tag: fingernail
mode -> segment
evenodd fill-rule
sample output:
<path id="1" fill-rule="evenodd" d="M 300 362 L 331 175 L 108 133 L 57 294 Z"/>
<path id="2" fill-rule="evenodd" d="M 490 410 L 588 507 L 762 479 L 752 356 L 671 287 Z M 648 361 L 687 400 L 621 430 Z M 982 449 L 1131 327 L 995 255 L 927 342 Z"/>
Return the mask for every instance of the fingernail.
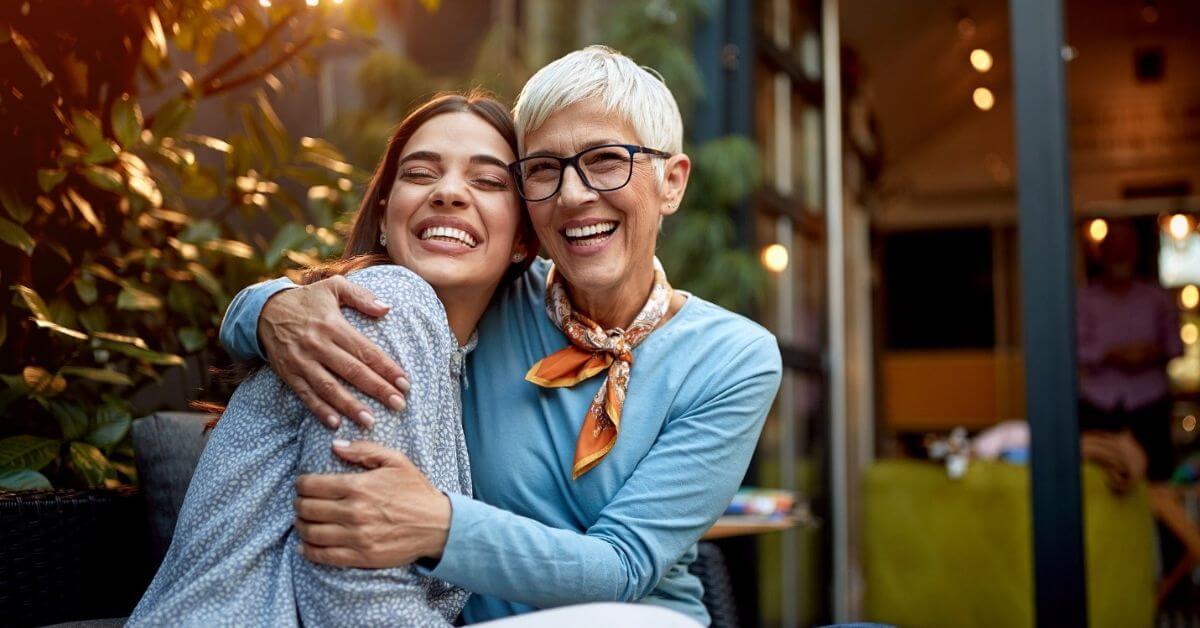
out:
<path id="1" fill-rule="evenodd" d="M 406 406 L 406 403 L 402 397 L 398 395 L 393 395 L 389 397 L 388 402 L 389 406 L 394 410 L 398 412 L 404 410 Z"/>
<path id="2" fill-rule="evenodd" d="M 348 448 L 350 445 L 350 441 L 343 439 L 334 439 L 332 442 L 333 447 L 338 448 Z"/>
<path id="3" fill-rule="evenodd" d="M 401 392 L 406 393 L 410 390 L 411 384 L 407 378 L 403 377 L 398 377 L 395 382 L 396 386 Z"/>
<path id="4" fill-rule="evenodd" d="M 327 424 L 333 428 L 337 428 L 340 424 L 340 418 L 336 415 L 329 415 L 327 418 Z"/>
<path id="5" fill-rule="evenodd" d="M 378 299 L 374 301 L 374 305 L 378 307 L 386 309 L 390 309 L 391 305 L 388 303 Z"/>
<path id="6" fill-rule="evenodd" d="M 360 422 L 368 428 L 372 427 L 375 423 L 375 418 L 370 412 L 363 410 L 358 415 Z"/>

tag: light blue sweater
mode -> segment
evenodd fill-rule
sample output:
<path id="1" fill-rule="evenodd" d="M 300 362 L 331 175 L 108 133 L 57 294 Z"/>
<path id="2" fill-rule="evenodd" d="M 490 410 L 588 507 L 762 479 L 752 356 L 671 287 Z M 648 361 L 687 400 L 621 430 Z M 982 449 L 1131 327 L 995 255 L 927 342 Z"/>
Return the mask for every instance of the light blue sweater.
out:
<path id="1" fill-rule="evenodd" d="M 723 512 L 743 478 L 781 379 L 781 358 L 775 338 L 761 326 L 692 295 L 676 315 L 636 348 L 620 433 L 614 449 L 593 469 L 573 482 L 571 468 L 579 427 L 602 378 L 598 376 L 569 389 L 543 389 L 523 380 L 531 364 L 568 344 L 543 310 L 548 261 L 539 259 L 525 275 L 501 290 L 478 326 L 479 344 L 468 360 L 464 405 L 464 425 L 474 484 L 474 499 L 451 494 L 453 513 L 447 546 L 432 575 L 473 592 L 463 616 L 472 623 L 548 607 L 594 601 L 640 601 L 671 607 L 708 624 L 699 581 L 688 572 L 697 540 Z M 236 358 L 259 356 L 256 321 L 267 298 L 292 284 L 281 278 L 245 289 L 230 305 L 220 339 Z"/>

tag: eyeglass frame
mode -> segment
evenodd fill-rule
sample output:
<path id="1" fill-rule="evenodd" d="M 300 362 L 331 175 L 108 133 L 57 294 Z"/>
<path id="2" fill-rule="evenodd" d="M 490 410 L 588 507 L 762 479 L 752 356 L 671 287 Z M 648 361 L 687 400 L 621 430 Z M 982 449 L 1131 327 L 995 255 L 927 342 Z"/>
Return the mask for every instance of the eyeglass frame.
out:
<path id="1" fill-rule="evenodd" d="M 602 144 L 587 148 L 571 157 L 560 157 L 553 155 L 536 155 L 523 158 L 508 164 L 508 170 L 513 177 L 520 197 L 527 202 L 538 202 L 548 200 L 558 194 L 561 190 L 567 166 L 572 167 L 579 177 L 582 184 L 587 188 L 596 192 L 611 192 L 627 186 L 632 179 L 634 156 L 638 154 L 645 154 L 652 157 L 669 158 L 674 155 L 667 152 L 638 145 L 626 144 Z M 603 148 L 625 148 L 629 153 L 629 174 L 625 182 L 615 187 L 601 189 L 592 185 L 579 164 L 579 158 L 585 154 Z M 527 197 L 525 192 L 523 179 L 520 173 L 521 163 L 537 159 L 550 159 L 557 160 L 560 165 L 558 180 L 553 192 L 541 198 L 533 199 Z"/>

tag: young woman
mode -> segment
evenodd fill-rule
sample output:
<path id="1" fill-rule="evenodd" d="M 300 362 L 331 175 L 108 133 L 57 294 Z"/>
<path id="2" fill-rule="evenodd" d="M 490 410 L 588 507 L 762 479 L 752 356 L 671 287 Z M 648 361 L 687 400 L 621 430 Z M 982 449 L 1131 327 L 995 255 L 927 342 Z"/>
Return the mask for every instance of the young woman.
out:
<path id="1" fill-rule="evenodd" d="M 183 505 L 170 549 L 152 584 L 130 618 L 129 625 L 447 625 L 459 614 L 468 593 L 419 573 L 409 566 L 380 569 L 335 568 L 302 557 L 294 522 L 295 479 L 302 473 L 350 473 L 362 468 L 344 463 L 332 450 L 353 440 L 369 440 L 404 452 L 427 479 L 419 489 L 470 496 L 472 486 L 463 432 L 460 390 L 464 355 L 474 347 L 474 328 L 501 282 L 522 275 L 538 248 L 506 164 L 516 160 L 517 145 L 512 119 L 504 107 L 488 97 L 475 94 L 436 97 L 408 116 L 396 131 L 367 191 L 341 261 L 307 273 L 306 283 L 333 276 L 368 289 L 391 309 L 379 320 L 346 310 L 353 326 L 407 368 L 412 387 L 407 400 L 392 396 L 387 406 L 362 395 L 368 410 L 331 433 L 310 415 L 302 400 L 269 368 L 262 368 L 240 385 L 210 436 Z"/>

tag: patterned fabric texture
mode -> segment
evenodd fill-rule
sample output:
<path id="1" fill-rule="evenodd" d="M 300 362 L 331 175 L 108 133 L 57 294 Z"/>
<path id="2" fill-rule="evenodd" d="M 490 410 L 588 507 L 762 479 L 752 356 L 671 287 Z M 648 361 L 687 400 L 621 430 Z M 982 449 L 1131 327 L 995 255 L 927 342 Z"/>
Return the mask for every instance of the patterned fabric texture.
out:
<path id="1" fill-rule="evenodd" d="M 670 305 L 672 290 L 659 263 L 655 258 L 655 279 L 649 298 L 628 329 L 606 329 L 574 309 L 560 276 L 552 266 L 548 274 L 545 304 L 548 316 L 567 337 L 572 344 L 534 363 L 525 379 L 542 387 L 571 387 L 606 370 L 607 375 L 589 407 L 579 433 L 571 474 L 575 480 L 596 466 L 613 447 L 616 441 L 633 361 L 632 350 L 656 328 Z"/>
<path id="2" fill-rule="evenodd" d="M 376 266 L 353 273 L 348 278 L 393 306 L 382 319 L 373 319 L 346 308 L 345 315 L 353 325 L 405 367 L 413 383 L 405 410 L 397 412 L 355 391 L 377 419 L 374 428 L 367 432 L 346 419 L 335 432 L 318 422 L 270 368 L 262 368 L 239 386 L 208 441 L 190 485 L 166 559 L 129 621 L 130 626 L 447 626 L 459 614 L 468 592 L 416 572 L 415 568 L 365 569 L 338 568 L 312 563 L 298 554 L 299 537 L 293 527 L 294 480 L 301 474 L 361 472 L 332 454 L 333 438 L 373 441 L 404 453 L 443 492 L 470 495 L 473 489 L 462 427 L 460 390 L 463 356 L 475 343 L 460 348 L 449 328 L 444 309 L 430 286 L 409 270 L 396 266 Z"/>

